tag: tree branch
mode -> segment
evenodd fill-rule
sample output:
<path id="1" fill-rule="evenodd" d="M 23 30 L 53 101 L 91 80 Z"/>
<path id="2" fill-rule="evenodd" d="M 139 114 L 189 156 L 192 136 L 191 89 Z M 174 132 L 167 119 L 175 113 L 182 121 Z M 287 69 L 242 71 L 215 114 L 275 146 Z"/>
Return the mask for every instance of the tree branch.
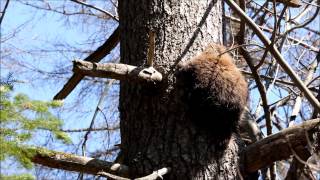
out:
<path id="1" fill-rule="evenodd" d="M 303 94 L 300 94 L 296 99 L 294 104 L 290 118 L 290 122 L 295 121 L 295 120 L 299 113 L 301 109 L 302 103 Z M 311 82 L 315 72 L 320 62 L 316 58 L 309 67 L 309 69 L 306 75 L 306 77 L 304 81 L 305 84 L 309 84 Z"/>
<path id="2" fill-rule="evenodd" d="M 308 100 L 313 106 L 315 109 L 320 110 L 320 104 L 318 100 L 316 99 L 312 93 L 304 84 L 285 60 L 275 46 L 270 46 L 271 43 L 269 39 L 264 35 L 262 31 L 254 22 L 251 18 L 247 16 L 235 2 L 231 0 L 226 0 L 227 4 L 236 12 L 237 12 L 240 17 L 244 19 L 244 20 L 252 29 L 258 36 L 265 46 L 270 48 L 270 51 L 276 60 L 280 65 L 282 68 L 297 85 L 301 92 L 303 92 Z"/>
<path id="3" fill-rule="evenodd" d="M 117 130 L 121 127 L 118 125 L 117 125 L 113 127 L 107 127 L 93 128 L 89 129 L 91 128 L 74 129 L 61 129 L 61 131 L 71 133 L 75 132 L 79 132 L 94 131 L 112 131 Z"/>
<path id="4" fill-rule="evenodd" d="M 113 19 L 118 22 L 119 21 L 118 18 L 109 12 L 107 11 L 92 5 L 91 5 L 79 0 L 70 0 L 73 2 L 89 7 L 101 12 L 104 13 Z"/>
<path id="5" fill-rule="evenodd" d="M 35 149 L 35 154 L 31 159 L 32 162 L 52 168 L 61 169 L 71 171 L 81 172 L 89 174 L 98 175 L 99 172 L 103 171 L 109 173 L 125 176 L 128 174 L 128 167 L 117 163 L 113 163 L 101 160 L 88 157 L 79 156 L 72 154 L 42 149 Z M 34 149 L 30 150 L 34 151 Z"/>
<path id="6" fill-rule="evenodd" d="M 308 144 L 308 140 L 306 136 L 312 134 L 316 127 L 320 125 L 320 118 L 315 119 L 304 122 L 300 125 L 288 128 L 248 146 L 244 150 L 241 154 L 240 163 L 244 166 L 240 169 L 243 176 L 247 175 L 249 173 L 254 172 L 266 166 L 275 161 L 289 158 L 292 153 L 300 150 Z M 87 157 L 79 156 L 72 154 L 60 152 L 41 149 L 35 149 L 35 155 L 31 158 L 32 162 L 53 168 L 62 169 L 64 170 L 81 172 L 89 174 L 98 175 L 103 172 L 120 175 L 126 177 L 128 173 L 128 167 L 117 163 L 113 163 L 97 159 Z M 167 173 L 167 169 L 163 173 Z M 293 150 L 289 147 L 295 148 Z"/>
<path id="7" fill-rule="evenodd" d="M 0 20 L 0 24 L 2 24 L 2 21 L 6 12 L 7 8 L 9 4 L 9 1 L 11 0 L 7 0 L 4 7 L 3 11 L 1 13 Z"/>
<path id="8" fill-rule="evenodd" d="M 294 126 L 281 131 L 280 132 L 267 137 L 257 142 L 246 147 L 241 154 L 241 160 L 240 164 L 244 164 L 241 170 L 244 176 L 249 173 L 254 172 L 262 168 L 267 166 L 272 163 L 272 162 L 289 158 L 292 154 L 292 150 L 295 151 L 300 150 L 308 144 L 308 140 L 306 136 L 312 134 L 316 127 L 320 125 L 320 118 L 315 119 L 311 120 L 305 122 L 300 125 Z M 289 148 L 293 147 L 294 149 Z"/>
<path id="9" fill-rule="evenodd" d="M 146 81 L 147 82 L 160 82 L 162 79 L 162 75 L 152 67 L 146 67 L 146 68 L 123 64 L 115 63 L 103 63 L 105 64 L 88 62 L 80 60 L 76 60 L 75 62 L 74 60 L 74 66 L 73 71 L 78 74 L 94 77 L 110 78 L 120 80 Z"/>
<path id="10" fill-rule="evenodd" d="M 117 27 L 117 28 L 112 34 L 106 42 L 95 51 L 86 58 L 83 60 L 90 62 L 98 62 L 104 58 L 107 54 L 109 54 L 112 49 L 118 44 L 119 40 L 119 35 L 120 35 L 119 31 L 119 27 Z M 56 100 L 63 99 L 69 95 L 72 91 L 84 77 L 84 75 L 80 74 L 74 73 L 67 83 L 64 86 L 54 97 L 53 99 Z"/>
<path id="11" fill-rule="evenodd" d="M 294 42 L 292 43 L 297 43 L 297 45 L 299 45 L 305 48 L 310 50 L 311 51 L 318 53 L 319 52 L 319 48 L 315 47 L 304 42 L 302 41 L 304 40 L 293 38 L 295 37 L 287 36 L 288 40 Z M 237 18 L 232 16 L 224 15 L 224 17 L 230 19 L 230 20 L 235 22 L 238 23 L 242 23 L 239 21 L 241 20 Z M 261 29 L 266 32 L 271 33 L 273 32 L 273 29 L 267 28 L 269 27 L 261 26 L 257 26 Z M 279 36 L 283 36 L 283 34 L 276 33 L 278 34 L 275 35 Z"/>
<path id="12" fill-rule="evenodd" d="M 164 168 L 160 169 L 156 171 L 155 171 L 151 174 L 144 177 L 134 179 L 137 180 L 155 180 L 159 178 L 163 179 L 163 177 L 162 176 L 170 172 L 170 168 Z"/>
<path id="13" fill-rule="evenodd" d="M 290 7 L 297 8 L 301 6 L 300 0 L 276 0 L 276 2 L 282 3 Z M 272 0 L 268 0 L 270 1 Z"/>
<path id="14" fill-rule="evenodd" d="M 49 150 L 41 148 L 29 148 L 30 151 L 35 152 L 35 155 L 31 158 L 31 162 L 52 168 L 62 169 L 64 170 L 80 172 L 88 174 L 92 174 L 119 180 L 131 180 L 128 178 L 123 178 L 128 176 L 129 170 L 127 166 L 117 163 L 113 163 L 97 159 L 66 153 Z M 162 168 L 162 169 L 155 171 L 151 174 L 144 177 L 138 178 L 135 180 L 154 180 L 166 174 L 170 171 L 170 168 Z"/>
<path id="15" fill-rule="evenodd" d="M 295 86 L 296 85 L 292 82 L 284 80 L 278 79 L 276 79 L 273 77 L 268 76 L 259 74 L 260 78 L 263 79 L 269 80 L 273 80 L 277 83 L 278 83 L 291 86 Z M 253 77 L 253 73 L 248 71 L 242 70 L 241 69 L 241 73 L 242 73 L 246 76 Z"/>

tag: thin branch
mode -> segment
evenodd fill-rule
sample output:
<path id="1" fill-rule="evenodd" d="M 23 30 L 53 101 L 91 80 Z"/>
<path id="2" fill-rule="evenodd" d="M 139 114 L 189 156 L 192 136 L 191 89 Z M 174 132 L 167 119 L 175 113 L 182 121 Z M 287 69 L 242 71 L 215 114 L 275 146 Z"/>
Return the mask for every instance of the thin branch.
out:
<path id="1" fill-rule="evenodd" d="M 102 156 L 113 155 L 113 153 L 118 151 L 120 150 L 120 146 L 115 145 L 115 146 L 109 149 L 98 150 L 94 152 L 90 153 L 91 154 L 90 156 L 94 158 L 97 158 Z"/>
<path id="2" fill-rule="evenodd" d="M 271 14 L 272 14 L 274 13 L 267 8 L 263 6 L 265 5 L 261 5 L 255 1 L 250 1 L 260 7 L 267 12 Z M 285 21 L 291 25 L 297 25 L 301 24 L 293 19 L 289 19 Z M 317 31 L 308 27 L 304 26 L 305 27 L 301 27 L 316 34 L 320 35 L 320 31 Z M 252 18 L 253 20 L 253 17 Z"/>
<path id="3" fill-rule="evenodd" d="M 299 45 L 312 51 L 318 53 L 320 49 L 311 45 L 308 44 L 299 39 L 293 38 L 295 37 L 287 36 L 288 40 L 292 41 L 293 42 L 298 44 L 296 45 Z M 263 26 L 259 26 L 262 30 L 266 32 L 270 33 L 274 32 L 272 31 L 274 30 L 267 27 Z M 238 23 L 240 23 L 240 19 L 239 19 L 231 16 L 225 15 L 223 15 L 227 18 Z M 277 34 L 277 36 L 281 36 L 284 34 Z"/>
<path id="4" fill-rule="evenodd" d="M 316 4 L 310 3 L 305 0 L 300 0 L 304 3 L 312 6 L 319 7 L 320 7 L 320 5 L 318 4 Z"/>
<path id="5" fill-rule="evenodd" d="M 286 159 L 290 156 L 292 152 L 288 144 L 289 141 L 294 148 L 303 147 L 307 145 L 308 141 L 306 135 L 306 131 L 309 134 L 313 133 L 315 127 L 320 126 L 320 118 L 304 122 L 300 125 L 288 128 L 276 134 L 270 136 L 246 147 L 241 154 L 241 164 L 245 165 L 241 169 L 243 176 L 250 172 L 254 172 L 259 169 L 266 166 L 272 162 L 279 160 Z M 79 156 L 71 154 L 47 150 L 41 149 L 32 149 L 35 153 L 33 157 L 31 158 L 32 162 L 49 167 L 71 171 L 84 172 L 84 173 L 97 175 L 101 171 L 126 177 L 128 173 L 128 167 L 117 163 L 116 164 L 92 158 Z"/>
<path id="6" fill-rule="evenodd" d="M 232 46 L 232 48 L 226 50 L 218 55 L 219 57 L 226 53 L 227 53 L 236 49 L 239 49 L 240 47 L 253 46 L 257 46 L 261 48 L 261 49 L 265 49 L 265 47 L 258 44 L 254 44 L 253 43 L 249 44 L 244 44 Z"/>
<path id="7" fill-rule="evenodd" d="M 292 144 L 291 144 L 289 139 L 287 136 L 285 137 L 292 153 L 294 156 L 300 163 L 305 165 L 309 168 L 315 171 L 320 171 L 320 168 L 311 164 L 309 164 L 305 161 L 302 159 L 301 158 L 297 153 L 292 146 Z"/>
<path id="8" fill-rule="evenodd" d="M 102 104 L 104 101 L 104 100 L 108 93 L 108 91 L 114 81 L 115 80 L 111 80 L 106 86 L 105 84 L 105 87 L 100 97 L 97 105 L 93 116 L 89 127 L 89 128 L 88 132 L 87 130 L 84 136 L 84 140 L 82 144 L 82 148 L 83 154 L 85 157 L 86 147 L 86 143 L 88 139 L 90 132 L 91 134 L 91 130 L 93 127 L 94 123 L 99 111 L 104 108 L 100 106 L 104 105 Z"/>
<path id="9" fill-rule="evenodd" d="M 248 52 L 242 47 L 240 48 L 240 52 L 243 56 L 252 72 L 254 79 L 256 83 L 261 97 L 263 109 L 264 109 L 264 113 L 266 118 L 267 132 L 268 135 L 272 134 L 271 115 L 270 109 L 269 109 L 267 97 L 266 93 L 266 89 L 262 82 L 261 81 L 260 77 L 257 71 L 257 68 L 254 66 L 252 58 Z M 241 17 L 242 24 L 241 22 L 240 26 L 240 30 L 238 35 L 237 36 L 237 40 L 239 45 L 245 44 L 245 22 L 244 24 L 245 19 Z M 241 9 L 244 11 L 245 11 L 245 2 L 242 0 L 240 2 Z M 266 52 L 268 52 L 268 48 L 269 50 L 268 46 L 265 51 Z M 277 23 L 274 25 L 277 26 Z M 276 27 L 275 27 L 275 31 L 276 31 Z M 263 54 L 266 55 L 266 54 L 267 53 Z"/>
<path id="10" fill-rule="evenodd" d="M 296 29 L 304 27 L 311 23 L 316 17 L 318 17 L 320 9 L 320 7 L 317 7 L 316 11 L 315 12 L 311 18 L 307 19 L 304 23 L 300 24 L 299 24 L 296 26 L 288 30 L 284 33 L 284 35 L 289 33 Z"/>
<path id="11" fill-rule="evenodd" d="M 162 168 L 162 169 L 155 171 L 151 174 L 144 177 L 138 178 L 133 179 L 135 180 L 157 180 L 158 178 L 163 179 L 163 177 L 162 176 L 170 172 L 170 168 Z M 104 172 L 99 172 L 98 175 L 99 175 L 113 179 L 118 180 L 132 180 L 128 178 L 124 178 L 122 177 L 116 176 L 112 174 Z"/>
<path id="12" fill-rule="evenodd" d="M 301 0 L 276 0 L 276 2 L 282 3 L 287 6 L 295 8 L 299 8 L 301 6 L 300 1 Z M 272 0 L 268 0 L 270 1 Z"/>
<path id="13" fill-rule="evenodd" d="M 277 79 L 274 78 L 269 76 L 264 75 L 260 75 L 259 73 L 259 77 L 263 79 L 271 80 L 275 80 L 276 83 L 278 83 L 291 86 L 297 86 L 292 82 L 283 80 Z M 242 70 L 241 72 L 245 75 L 247 75 L 253 77 L 253 73 L 251 72 Z"/>
<path id="14" fill-rule="evenodd" d="M 29 1 L 25 2 L 19 0 L 19 2 L 25 5 L 38 9 L 42 10 L 47 11 L 53 12 L 61 14 L 68 16 L 77 15 L 82 15 L 86 14 L 84 15 L 94 16 L 99 18 L 103 18 L 103 16 L 99 15 L 89 12 L 68 12 L 64 7 L 62 8 L 64 9 L 60 10 L 54 8 L 50 8 L 52 7 L 48 5 L 45 7 L 38 6 L 28 2 Z"/>
<path id="15" fill-rule="evenodd" d="M 312 118 L 320 117 L 320 111 L 318 111 L 315 109 L 314 109 L 312 114 Z M 317 93 L 317 98 L 320 102 L 320 86 L 318 86 Z"/>
<path id="16" fill-rule="evenodd" d="M 9 4 L 9 1 L 11 0 L 7 0 L 3 10 L 0 17 L 0 26 L 2 23 L 2 21 L 6 12 L 7 8 Z"/>
<path id="17" fill-rule="evenodd" d="M 303 94 L 299 94 L 301 95 L 297 96 L 295 103 L 293 107 L 292 113 L 290 117 L 290 121 L 295 121 L 295 120 L 297 116 L 300 111 L 302 103 Z M 304 81 L 305 84 L 309 84 L 311 81 L 318 66 L 320 62 L 316 59 L 315 59 L 310 66 L 306 76 L 306 79 Z M 290 123 L 288 124 L 291 125 Z"/>
<path id="18" fill-rule="evenodd" d="M 118 176 L 115 175 L 107 172 L 101 171 L 100 170 L 97 175 L 108 178 L 115 180 L 131 180 L 131 179 Z"/>
<path id="19" fill-rule="evenodd" d="M 149 33 L 149 44 L 147 60 L 147 66 L 152 67 L 153 65 L 154 56 L 155 50 L 155 32 L 151 31 Z"/>
<path id="20" fill-rule="evenodd" d="M 301 92 L 303 92 L 308 100 L 312 105 L 312 106 L 320 111 L 320 104 L 318 100 L 316 99 L 312 93 L 304 84 L 285 60 L 275 46 L 270 46 L 270 40 L 264 35 L 262 31 L 254 22 L 251 18 L 247 16 L 235 2 L 231 0 L 226 0 L 227 4 L 235 11 L 245 20 L 246 24 L 248 24 L 258 36 L 263 43 L 264 43 L 266 47 L 270 47 L 270 51 L 273 55 L 276 60 L 280 65 L 282 68 L 297 85 Z"/>
<path id="21" fill-rule="evenodd" d="M 96 63 L 88 62 L 80 60 L 76 60 L 78 61 L 74 61 L 74 66 L 73 71 L 78 74 L 94 77 L 110 78 L 120 80 L 131 80 L 136 81 L 155 82 L 153 83 L 160 82 L 162 79 L 162 75 L 152 67 L 148 67 L 146 68 L 142 67 L 138 67 L 130 65 L 117 63 Z"/>
<path id="22" fill-rule="evenodd" d="M 308 167 L 305 166 L 305 163 L 311 155 L 308 149 L 304 148 L 299 149 L 293 150 L 292 148 L 292 153 L 295 154 L 290 163 L 290 167 L 287 172 L 286 176 L 284 180 L 300 179 L 298 178 L 301 177 L 304 172 Z M 295 156 L 299 157 L 302 162 L 304 163 L 299 162 L 299 161 Z"/>
<path id="23" fill-rule="evenodd" d="M 112 127 L 108 127 L 94 128 L 89 129 L 91 128 L 76 129 L 72 129 L 62 130 L 60 131 L 71 133 L 75 132 L 79 132 L 94 131 L 111 131 L 116 130 L 120 128 L 118 124 L 117 126 Z"/>
<path id="24" fill-rule="evenodd" d="M 162 176 L 170 172 L 170 168 L 165 168 L 167 167 L 163 168 L 153 172 L 153 173 L 144 177 L 134 179 L 137 180 L 155 180 L 159 178 L 162 179 L 164 178 Z"/>
<path id="25" fill-rule="evenodd" d="M 104 58 L 105 56 L 111 52 L 111 50 L 115 48 L 119 41 L 120 32 L 119 31 L 119 27 L 117 27 L 117 28 L 112 34 L 106 42 L 95 51 L 86 58 L 83 60 L 90 62 L 98 62 Z M 64 86 L 53 98 L 54 100 L 63 99 L 69 95 L 72 91 L 84 77 L 84 75 L 80 74 L 74 73 L 67 83 Z"/>
<path id="26" fill-rule="evenodd" d="M 255 81 L 258 88 L 261 99 L 266 121 L 267 131 L 268 135 L 272 134 L 272 128 L 271 121 L 272 123 L 271 117 L 271 113 L 268 105 L 266 88 L 265 87 L 261 81 L 257 71 L 258 71 L 259 66 L 255 67 L 251 56 L 245 49 L 244 47 L 240 47 L 240 52 L 243 56 L 252 72 Z M 239 45 L 245 44 L 245 28 L 246 30 L 245 18 L 244 18 L 240 16 L 241 21 L 240 26 L 240 30 L 237 36 L 237 40 Z M 246 10 L 245 0 L 240 0 L 240 3 L 239 3 L 241 10 L 245 12 Z M 270 171 L 271 179 L 274 179 L 274 165 L 272 162 L 270 166 Z M 261 60 L 260 59 L 260 63 L 263 63 L 267 55 L 267 53 L 270 48 L 266 46 L 266 49 L 264 54 Z M 277 22 L 275 21 L 274 33 L 272 33 L 272 39 L 271 43 L 273 46 L 273 41 L 276 33 L 277 27 Z M 273 5 L 275 6 L 275 1 L 273 0 Z M 276 10 L 274 6 L 274 11 L 277 11 Z"/>
<path id="27" fill-rule="evenodd" d="M 107 11 L 92 5 L 91 5 L 79 0 L 70 0 L 70 1 L 86 6 L 92 8 L 105 14 L 109 16 L 113 19 L 118 22 L 119 20 L 118 18 L 109 12 Z"/>

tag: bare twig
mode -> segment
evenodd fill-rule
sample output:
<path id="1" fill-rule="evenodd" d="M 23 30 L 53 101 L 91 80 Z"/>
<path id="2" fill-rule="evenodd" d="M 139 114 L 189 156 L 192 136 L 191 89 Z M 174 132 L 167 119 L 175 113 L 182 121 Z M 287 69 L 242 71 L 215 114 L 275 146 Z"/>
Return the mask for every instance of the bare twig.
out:
<path id="1" fill-rule="evenodd" d="M 301 92 L 303 92 L 308 100 L 312 105 L 316 109 L 320 110 L 320 104 L 318 100 L 316 99 L 312 93 L 304 84 L 296 74 L 290 66 L 284 59 L 278 50 L 273 46 L 271 46 L 270 51 L 273 55 L 282 68 L 297 85 Z M 260 39 L 266 46 L 266 47 L 270 46 L 270 40 L 268 39 L 250 17 L 248 17 L 234 1 L 230 0 L 226 0 L 227 4 L 235 11 L 239 14 L 239 16 L 243 18 L 248 25 L 253 29 Z"/>
<path id="2" fill-rule="evenodd" d="M 288 137 L 287 136 L 285 137 L 288 144 L 292 153 L 294 156 L 300 163 L 305 165 L 309 168 L 316 171 L 320 171 L 320 168 L 315 166 L 311 164 L 309 164 L 305 161 L 302 159 L 301 159 L 292 146 L 292 145 Z"/>
<path id="3" fill-rule="evenodd" d="M 267 12 L 272 14 L 274 13 L 267 8 L 263 6 L 265 5 L 261 5 L 255 1 L 250 1 L 260 7 Z M 301 24 L 293 19 L 289 19 L 285 21 L 291 25 L 297 25 Z M 306 26 L 303 26 L 305 27 L 301 27 L 316 34 L 320 35 L 320 31 L 315 30 L 310 28 Z"/>
<path id="4" fill-rule="evenodd" d="M 115 16 L 109 12 L 100 8 L 97 7 L 84 2 L 79 0 L 70 0 L 70 1 L 86 6 L 92 8 L 101 12 L 107 15 L 116 21 L 119 21 L 119 19 Z"/>
<path id="5" fill-rule="evenodd" d="M 268 104 L 267 98 L 266 89 L 262 82 L 261 81 L 257 71 L 258 71 L 259 66 L 255 67 L 252 59 L 250 55 L 245 49 L 246 48 L 240 47 L 240 52 L 243 56 L 252 72 L 255 81 L 257 85 L 262 102 L 262 104 L 265 116 L 267 129 L 267 133 L 268 135 L 272 134 L 272 128 L 271 121 L 272 123 L 271 117 L 271 113 Z M 244 18 L 240 16 L 241 20 L 240 26 L 240 30 L 237 36 L 237 40 L 239 45 L 245 44 L 245 30 L 246 26 Z M 245 7 L 245 2 L 244 0 L 240 0 L 239 4 L 241 9 L 245 12 L 246 11 Z M 260 59 L 260 63 L 264 62 L 264 60 L 267 54 L 269 47 L 265 46 L 267 47 L 263 56 L 261 60 Z M 274 167 L 273 163 L 271 163 L 270 170 L 271 177 L 275 177 L 271 175 L 275 174 L 274 173 Z M 275 31 L 272 35 L 273 39 L 276 32 L 276 28 L 277 22 L 275 22 Z M 274 7 L 275 5 L 275 1 L 274 3 Z"/>
<path id="6" fill-rule="evenodd" d="M 104 89 L 100 97 L 97 105 L 93 116 L 89 127 L 84 136 L 84 140 L 82 144 L 83 157 L 84 155 L 85 157 L 86 147 L 86 143 L 88 139 L 88 135 L 90 134 L 91 130 L 92 129 L 96 118 L 99 111 L 102 111 L 100 110 L 104 108 L 102 107 L 104 100 L 108 93 L 108 91 L 110 87 L 114 81 L 115 80 L 110 80 L 108 84 L 106 84 Z"/>
<path id="7" fill-rule="evenodd" d="M 155 171 L 151 174 L 144 177 L 138 178 L 133 179 L 135 180 L 157 180 L 159 178 L 163 179 L 162 176 L 166 174 L 170 171 L 170 168 L 162 168 L 162 169 Z M 99 175 L 113 179 L 118 180 L 131 180 L 131 179 L 118 176 L 108 173 L 104 172 L 99 172 L 98 175 Z"/>
<path id="8" fill-rule="evenodd" d="M 131 180 L 131 179 L 118 176 L 107 172 L 101 171 L 97 173 L 97 175 L 108 178 L 115 180 Z"/>
<path id="9" fill-rule="evenodd" d="M 61 10 L 53 8 L 50 8 L 52 7 L 48 5 L 45 7 L 40 6 L 30 3 L 29 1 L 23 2 L 25 1 L 17 0 L 21 3 L 28 6 L 38 9 L 42 10 L 47 11 L 53 12 L 61 14 L 68 16 L 77 15 L 82 15 L 86 14 L 84 15 L 94 16 L 99 18 L 103 18 L 103 16 L 99 15 L 89 12 L 81 12 L 83 11 L 75 12 L 67 11 L 63 6 L 63 9 Z"/>
<path id="10" fill-rule="evenodd" d="M 120 148 L 120 146 L 116 146 L 117 145 L 113 146 L 114 147 L 108 149 L 98 150 L 94 152 L 90 153 L 91 154 L 90 156 L 94 158 L 97 158 L 102 156 L 113 155 L 113 153 L 118 152 L 119 152 Z"/>
<path id="11" fill-rule="evenodd" d="M 292 82 L 283 80 L 277 79 L 274 78 L 269 76 L 264 75 L 260 75 L 259 73 L 260 78 L 270 80 L 275 80 L 276 83 L 278 83 L 291 86 L 297 86 Z M 242 70 L 241 72 L 245 75 L 253 77 L 253 73 L 251 72 Z"/>
<path id="12" fill-rule="evenodd" d="M 2 23 L 2 21 L 6 12 L 7 8 L 9 4 L 9 1 L 11 0 L 7 0 L 3 10 L 2 10 L 0 18 L 0 26 Z"/>
<path id="13" fill-rule="evenodd" d="M 226 50 L 218 55 L 219 57 L 226 53 L 227 53 L 236 49 L 239 49 L 240 47 L 253 46 L 257 46 L 261 48 L 262 49 L 266 48 L 265 47 L 258 44 L 240 44 L 242 45 L 238 45 L 232 46 L 232 48 Z"/>
<path id="14" fill-rule="evenodd" d="M 307 0 L 300 0 L 304 3 L 312 6 L 319 7 L 320 7 L 320 5 L 318 4 L 311 3 L 306 1 Z"/>
<path id="15" fill-rule="evenodd" d="M 318 17 L 320 9 L 320 7 L 317 7 L 316 11 L 315 12 L 311 18 L 307 19 L 304 23 L 300 24 L 296 25 L 298 26 L 293 27 L 285 32 L 284 34 L 287 34 L 291 32 L 296 29 L 301 28 L 308 25 L 310 23 L 317 17 Z"/>
<path id="16" fill-rule="evenodd" d="M 314 52 L 319 52 L 319 48 L 312 46 L 304 42 L 300 39 L 297 39 L 293 37 L 289 36 L 287 36 L 288 40 L 292 41 L 293 42 L 298 44 L 296 45 L 299 45 L 310 50 Z M 274 30 L 267 27 L 263 26 L 259 26 L 262 30 L 266 32 L 270 33 L 274 32 L 272 31 Z M 233 21 L 240 23 L 240 19 L 236 18 L 231 16 L 225 15 L 226 18 L 228 18 Z M 282 34 L 277 34 L 277 36 L 282 36 Z"/>
<path id="17" fill-rule="evenodd" d="M 300 110 L 302 103 L 303 94 L 300 94 L 296 99 L 295 103 L 293 107 L 292 113 L 290 117 L 290 121 L 294 121 L 300 111 Z M 320 62 L 316 59 L 315 59 L 310 66 L 305 80 L 304 81 L 305 84 L 309 84 L 312 79 L 315 72 Z"/>
<path id="18" fill-rule="evenodd" d="M 278 2 L 282 3 L 287 6 L 297 8 L 301 6 L 300 1 L 301 0 L 276 0 L 276 2 Z M 268 0 L 270 1 L 272 0 Z"/>
<path id="19" fill-rule="evenodd" d="M 71 133 L 75 132 L 79 132 L 94 131 L 111 131 L 116 130 L 120 128 L 118 124 L 117 126 L 112 127 L 108 127 L 94 128 L 89 129 L 91 128 L 76 129 L 72 129 L 62 130 L 60 131 Z"/>

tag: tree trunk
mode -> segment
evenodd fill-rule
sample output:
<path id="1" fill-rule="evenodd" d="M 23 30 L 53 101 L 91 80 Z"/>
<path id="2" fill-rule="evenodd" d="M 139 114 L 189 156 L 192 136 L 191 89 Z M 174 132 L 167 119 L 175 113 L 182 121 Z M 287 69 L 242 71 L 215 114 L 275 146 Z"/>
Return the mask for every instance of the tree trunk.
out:
<path id="1" fill-rule="evenodd" d="M 168 167 L 172 170 L 163 178 L 168 179 L 237 179 L 238 155 L 240 141 L 235 132 L 231 137 L 224 139 L 227 146 L 223 146 L 211 136 L 195 128 L 187 113 L 188 106 L 181 99 L 181 89 L 177 88 L 175 74 L 176 65 L 181 61 L 187 60 L 201 51 L 210 43 L 222 44 L 223 35 L 222 10 L 222 4 L 221 0 L 210 1 L 202 0 L 198 1 L 178 0 L 161 1 L 157 0 L 136 0 L 134 1 L 119 1 L 120 33 L 121 31 L 120 44 L 121 62 L 127 64 L 138 66 L 146 65 L 148 46 L 148 35 L 150 31 L 155 32 L 156 36 L 154 66 L 163 76 L 162 83 L 154 86 L 126 81 L 121 81 L 120 92 L 120 103 L 119 107 L 121 122 L 121 153 L 124 157 L 123 163 L 129 166 L 131 177 L 137 177 L 144 176 L 164 167 Z M 223 121 L 220 119 L 214 119 L 215 113 L 211 117 L 215 121 Z"/>

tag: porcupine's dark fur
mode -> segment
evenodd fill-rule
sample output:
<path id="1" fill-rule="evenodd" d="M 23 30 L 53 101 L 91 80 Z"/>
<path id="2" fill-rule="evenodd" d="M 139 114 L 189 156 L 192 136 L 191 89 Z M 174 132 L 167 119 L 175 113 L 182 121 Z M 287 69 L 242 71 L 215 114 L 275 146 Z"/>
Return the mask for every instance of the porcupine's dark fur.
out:
<path id="1" fill-rule="evenodd" d="M 177 81 L 182 81 L 182 88 L 184 92 L 183 99 L 189 106 L 188 112 L 192 121 L 198 127 L 208 132 L 213 135 L 223 137 L 228 136 L 237 131 L 238 124 L 245 106 L 246 106 L 248 94 L 247 84 L 243 76 L 239 70 L 235 65 L 232 58 L 228 53 L 224 53 L 226 50 L 224 46 L 213 44 L 208 47 L 200 54 L 188 61 L 179 63 L 178 67 L 178 71 Z"/>

